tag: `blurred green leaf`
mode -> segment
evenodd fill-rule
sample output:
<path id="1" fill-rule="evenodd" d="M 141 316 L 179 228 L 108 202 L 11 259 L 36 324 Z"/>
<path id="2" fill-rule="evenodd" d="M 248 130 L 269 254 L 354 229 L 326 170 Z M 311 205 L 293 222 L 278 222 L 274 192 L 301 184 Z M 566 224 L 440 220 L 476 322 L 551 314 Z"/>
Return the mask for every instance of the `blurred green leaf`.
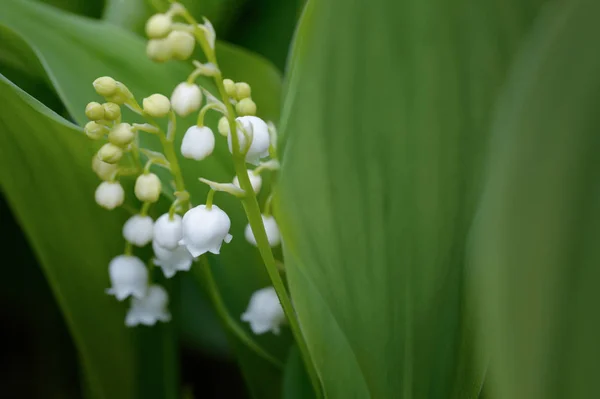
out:
<path id="1" fill-rule="evenodd" d="M 473 310 L 469 305 L 465 285 L 465 242 L 480 193 L 482 169 L 492 106 L 518 45 L 537 13 L 542 1 L 459 1 L 431 0 L 413 1 L 377 0 L 373 1 L 317 0 L 310 2 L 296 37 L 282 118 L 283 155 L 276 209 L 284 237 L 286 268 L 294 304 L 328 398 L 475 398 L 481 389 L 484 368 L 475 355 Z"/>
<path id="2" fill-rule="evenodd" d="M 297 346 L 294 345 L 290 350 L 286 363 L 283 380 L 283 399 L 314 399 L 315 397 L 311 383 L 305 368 Z"/>
<path id="3" fill-rule="evenodd" d="M 4 3 L 0 18 L 0 22 L 17 32 L 31 47 L 40 59 L 51 82 L 73 118 L 80 123 L 85 123 L 84 109 L 87 102 L 99 99 L 90 83 L 98 76 L 109 75 L 125 83 L 139 99 L 155 92 L 169 94 L 178 83 L 185 79 L 192 68 L 182 63 L 154 64 L 145 57 L 145 42 L 136 36 L 106 23 L 84 19 L 30 3 L 10 0 Z M 229 310 L 234 316 L 242 313 L 252 292 L 267 285 L 268 279 L 256 250 L 243 239 L 243 230 L 246 224 L 244 213 L 237 199 L 219 194 L 215 200 L 231 216 L 234 241 L 223 248 L 220 265 L 214 272 Z M 253 98 L 259 106 L 259 114 L 268 119 L 274 119 L 278 116 L 281 82 L 280 75 L 268 62 L 236 47 L 219 43 L 217 49 L 221 68 L 226 76 L 251 83 L 253 90 Z M 196 179 L 201 176 L 218 181 L 230 181 L 234 175 L 226 143 L 218 136 L 215 155 L 200 163 L 181 158 L 185 181 L 195 204 L 203 202 L 208 189 Z M 278 386 L 278 372 L 243 348 L 239 348 L 238 356 L 249 384 Z M 281 338 L 261 337 L 256 339 L 272 353 L 282 359 L 290 343 L 290 335 L 284 334 Z M 178 146 L 184 129 L 195 122 L 192 116 L 179 123 Z M 145 136 L 142 144 L 152 149 L 157 149 L 157 143 Z M 211 115 L 207 122 L 215 131 L 217 118 Z M 213 85 L 205 79 L 201 82 L 210 89 Z M 265 379 L 255 378 L 263 372 Z M 250 373 L 256 377 L 247 378 Z"/>
<path id="4" fill-rule="evenodd" d="M 474 295 L 479 297 L 482 332 L 491 355 L 489 393 L 492 398 L 537 399 L 598 397 L 598 371 L 600 320 L 597 305 L 600 300 L 600 254 L 598 242 L 600 235 L 600 133 L 600 48 L 594 38 L 600 37 L 600 3 L 594 0 L 577 0 L 568 2 L 557 2 L 542 15 L 516 59 L 494 118 L 491 160 L 486 188 L 477 222 L 472 234 Z"/>
<path id="5" fill-rule="evenodd" d="M 3 105 L 0 114 L 0 186 L 36 252 L 70 329 L 84 363 L 92 390 L 99 398 L 134 398 L 136 392 L 135 379 L 136 369 L 133 330 L 124 327 L 124 306 L 103 292 L 108 286 L 107 265 L 111 257 L 122 251 L 122 243 L 118 234 L 124 215 L 120 212 L 109 215 L 93 202 L 95 183 L 89 160 L 94 151 L 82 133 L 12 84 L 0 75 L 0 101 Z"/>
<path id="6" fill-rule="evenodd" d="M 94 18 L 99 18 L 105 2 L 105 0 L 34 0 L 70 12 Z M 120 0 L 124 3 L 131 1 L 129 0 Z M 31 0 L 20 0 L 23 1 L 33 1 Z"/>

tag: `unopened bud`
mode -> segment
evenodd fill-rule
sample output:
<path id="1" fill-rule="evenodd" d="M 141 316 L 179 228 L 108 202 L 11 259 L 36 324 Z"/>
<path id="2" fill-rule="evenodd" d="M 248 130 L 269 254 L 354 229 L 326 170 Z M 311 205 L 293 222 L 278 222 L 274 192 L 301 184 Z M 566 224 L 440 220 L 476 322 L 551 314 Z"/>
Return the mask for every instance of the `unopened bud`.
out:
<path id="1" fill-rule="evenodd" d="M 241 100 L 236 104 L 236 112 L 241 116 L 249 116 L 247 115 L 254 116 L 256 113 L 257 107 L 256 105 L 251 98 L 245 98 Z"/>
<path id="2" fill-rule="evenodd" d="M 90 120 L 95 121 L 101 120 L 105 118 L 105 114 L 104 109 L 101 104 L 100 104 L 96 102 L 91 102 L 89 103 L 88 103 L 85 109 L 85 114 Z"/>
<path id="3" fill-rule="evenodd" d="M 167 39 L 152 39 L 148 41 L 146 49 L 147 56 L 153 61 L 158 62 L 166 62 L 172 58 L 172 50 L 170 45 Z"/>
<path id="4" fill-rule="evenodd" d="M 167 38 L 168 44 L 171 49 L 171 53 L 173 58 L 179 60 L 186 60 L 192 55 L 195 45 L 195 39 L 193 35 L 188 32 L 180 31 L 172 31 Z"/>
<path id="5" fill-rule="evenodd" d="M 249 84 L 244 82 L 237 82 L 239 83 L 235 83 L 235 97 L 239 100 L 241 100 L 245 98 L 249 98 L 251 95 L 251 88 Z"/>
<path id="6" fill-rule="evenodd" d="M 135 134 L 132 129 L 131 125 L 127 123 L 121 123 L 114 126 L 111 130 L 108 136 L 109 142 L 119 147 L 124 147 L 128 145 L 134 140 Z"/>
<path id="7" fill-rule="evenodd" d="M 108 129 L 104 126 L 94 121 L 91 121 L 86 124 L 84 128 L 84 131 L 87 136 L 92 139 L 95 140 L 99 139 L 103 137 L 107 130 Z"/>
<path id="8" fill-rule="evenodd" d="M 139 175 L 136 181 L 134 189 L 136 197 L 143 202 L 154 202 L 158 201 L 162 188 L 160 180 L 156 174 L 150 173 Z"/>
<path id="9" fill-rule="evenodd" d="M 108 103 L 104 103 L 102 106 L 104 110 L 104 119 L 111 121 L 113 121 L 119 119 L 121 115 L 121 110 L 119 105 L 115 103 L 109 102 Z"/>
<path id="10" fill-rule="evenodd" d="M 223 82 L 224 87 L 226 92 L 228 96 L 233 97 L 237 96 L 236 95 L 236 91 L 235 84 L 231 79 L 224 79 Z"/>
<path id="11" fill-rule="evenodd" d="M 171 108 L 170 102 L 168 98 L 161 94 L 152 94 L 152 95 L 143 99 L 143 112 L 153 117 L 163 117 L 167 116 Z"/>
<path id="12" fill-rule="evenodd" d="M 173 109 L 178 115 L 183 117 L 189 115 L 189 114 L 198 110 L 201 104 L 202 98 L 202 93 L 198 85 L 185 82 L 183 82 L 177 85 L 171 96 L 171 104 Z"/>
<path id="13" fill-rule="evenodd" d="M 108 144 L 103 145 L 98 152 L 98 158 L 103 161 L 110 164 L 114 164 L 118 162 L 122 158 L 123 154 L 123 150 L 119 147 L 111 143 L 106 143 Z"/>
<path id="14" fill-rule="evenodd" d="M 110 164 L 105 162 L 101 160 L 95 155 L 92 160 L 92 169 L 101 180 L 108 181 L 112 179 L 114 175 L 118 168 L 118 164 Z"/>
<path id="15" fill-rule="evenodd" d="M 156 14 L 149 19 L 146 24 L 145 29 L 147 36 L 151 39 L 157 39 L 165 37 L 171 31 L 172 25 L 172 20 L 170 16 L 165 14 Z"/>
<path id="16" fill-rule="evenodd" d="M 104 97 L 112 96 L 116 93 L 117 89 L 117 82 L 113 78 L 106 76 L 95 79 L 93 83 L 94 88 L 98 94 Z"/>
<path id="17" fill-rule="evenodd" d="M 224 116 L 220 118 L 218 125 L 218 131 L 222 136 L 227 137 L 230 131 L 229 121 L 228 120 L 226 116 Z"/>
<path id="18" fill-rule="evenodd" d="M 116 82 L 117 89 L 113 95 L 105 97 L 110 102 L 120 105 L 124 104 L 133 97 L 132 93 L 130 91 L 124 84 L 120 82 Z"/>

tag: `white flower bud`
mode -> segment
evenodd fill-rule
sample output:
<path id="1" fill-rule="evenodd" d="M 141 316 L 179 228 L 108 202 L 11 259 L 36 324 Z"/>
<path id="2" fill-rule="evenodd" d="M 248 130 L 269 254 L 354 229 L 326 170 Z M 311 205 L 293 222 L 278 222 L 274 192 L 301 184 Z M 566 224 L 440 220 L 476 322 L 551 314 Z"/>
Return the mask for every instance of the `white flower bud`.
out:
<path id="1" fill-rule="evenodd" d="M 161 94 L 152 94 L 152 95 L 143 99 L 143 112 L 153 117 L 163 117 L 167 116 L 171 108 L 170 102 L 168 98 Z"/>
<path id="2" fill-rule="evenodd" d="M 117 91 L 117 82 L 113 78 L 106 76 L 100 77 L 93 81 L 93 85 L 95 90 L 100 96 L 107 97 L 114 95 Z"/>
<path id="3" fill-rule="evenodd" d="M 124 190 L 121 185 L 117 182 L 111 182 L 103 181 L 98 187 L 95 192 L 95 201 L 102 207 L 111 210 L 123 204 L 124 200 Z"/>
<path id="4" fill-rule="evenodd" d="M 105 114 L 104 109 L 100 103 L 96 102 L 92 102 L 88 103 L 85 109 L 85 114 L 90 120 L 95 121 L 101 120 L 105 118 Z"/>
<path id="5" fill-rule="evenodd" d="M 143 247 L 152 241 L 153 235 L 153 226 L 154 222 L 150 216 L 134 215 L 127 220 L 123 227 L 123 237 L 129 242 L 139 247 Z"/>
<path id="6" fill-rule="evenodd" d="M 96 140 L 101 139 L 108 130 L 106 127 L 94 121 L 90 121 L 85 125 L 84 130 L 85 134 L 91 139 Z"/>
<path id="7" fill-rule="evenodd" d="M 211 209 L 207 209 L 205 205 L 200 205 L 186 212 L 182 220 L 183 236 L 182 243 L 195 258 L 207 252 L 215 254 L 219 254 L 221 246 L 223 242 L 229 243 L 232 237 L 229 233 L 231 223 L 228 215 L 216 205 L 212 205 Z"/>
<path id="8" fill-rule="evenodd" d="M 249 84 L 245 82 L 237 82 L 239 83 L 235 83 L 235 97 L 239 100 L 246 99 L 244 98 L 249 98 L 251 95 L 251 88 Z"/>
<path id="9" fill-rule="evenodd" d="M 121 115 L 121 110 L 119 105 L 115 103 L 109 102 L 102 104 L 102 106 L 104 110 L 104 117 L 106 120 L 113 121 L 118 119 Z"/>
<path id="10" fill-rule="evenodd" d="M 255 175 L 251 170 L 247 170 L 248 174 L 250 181 L 250 182 L 255 193 L 258 194 L 262 186 L 262 179 L 260 175 Z M 241 188 L 238 177 L 236 176 L 235 176 L 232 183 L 236 186 Z"/>
<path id="11" fill-rule="evenodd" d="M 193 53 L 195 45 L 195 38 L 191 33 L 183 31 L 171 31 L 167 37 L 168 44 L 171 49 L 171 53 L 173 58 L 179 60 L 187 60 Z"/>
<path id="12" fill-rule="evenodd" d="M 107 294 L 115 296 L 120 302 L 130 296 L 141 298 L 145 296 L 147 290 L 148 278 L 148 271 L 144 263 L 138 258 L 134 256 L 125 255 L 121 255 L 112 259 L 109 265 L 109 274 L 112 287 L 106 290 Z"/>
<path id="13" fill-rule="evenodd" d="M 121 123 L 114 126 L 110 131 L 108 136 L 109 142 L 119 147 L 125 147 L 131 143 L 135 139 L 135 134 L 133 130 L 131 125 L 127 123 Z"/>
<path id="14" fill-rule="evenodd" d="M 123 155 L 123 150 L 119 147 L 111 143 L 107 143 L 102 146 L 99 150 L 97 154 L 98 158 L 103 161 L 107 163 L 112 163 L 114 164 L 119 162 Z"/>
<path id="15" fill-rule="evenodd" d="M 198 85 L 185 82 L 182 82 L 176 86 L 171 97 L 171 105 L 174 111 L 180 116 L 184 117 L 199 109 L 202 101 L 202 93 Z"/>
<path id="16" fill-rule="evenodd" d="M 241 315 L 241 320 L 249 323 L 253 332 L 258 335 L 270 331 L 277 335 L 280 333 L 280 327 L 285 321 L 285 315 L 275 290 L 273 287 L 267 287 L 254 292 L 251 296 L 247 310 Z"/>
<path id="17" fill-rule="evenodd" d="M 186 158 L 197 160 L 197 161 L 202 160 L 212 154 L 215 146 L 215 140 L 214 135 L 211 129 L 205 126 L 201 127 L 194 125 L 187 130 L 182 140 L 181 149 L 182 155 Z"/>
<path id="18" fill-rule="evenodd" d="M 224 79 L 223 82 L 224 87 L 227 95 L 230 97 L 235 98 L 236 96 L 236 90 L 235 83 L 230 79 Z"/>
<path id="19" fill-rule="evenodd" d="M 92 156 L 92 169 L 97 175 L 100 179 L 105 181 L 113 179 L 115 173 L 118 169 L 118 164 L 110 164 L 101 160 L 96 156 Z"/>
<path id="20" fill-rule="evenodd" d="M 269 156 L 270 136 L 267 124 L 260 118 L 253 116 L 243 116 L 236 119 L 246 130 L 252 137 L 252 141 L 246 155 L 246 162 L 257 165 L 260 163 L 260 158 Z M 245 148 L 247 144 L 245 135 L 239 127 L 237 130 L 238 142 L 241 150 Z M 231 133 L 228 137 L 228 143 L 230 152 L 232 152 L 232 137 Z"/>
<path id="21" fill-rule="evenodd" d="M 270 216 L 261 215 L 263 224 L 265 229 L 269 245 L 272 247 L 275 247 L 280 244 L 281 240 L 280 232 L 277 224 L 274 218 Z M 256 240 L 250 224 L 248 224 L 245 229 L 245 237 L 248 242 L 255 246 L 257 246 Z"/>
<path id="22" fill-rule="evenodd" d="M 193 262 L 193 257 L 184 245 L 178 245 L 175 249 L 171 250 L 162 247 L 154 240 L 152 245 L 155 256 L 154 263 L 162 269 L 165 278 L 170 278 L 174 276 L 177 271 L 189 271 Z"/>
<path id="23" fill-rule="evenodd" d="M 154 225 L 154 240 L 159 246 L 168 250 L 174 250 L 179 246 L 179 242 L 182 238 L 182 217 L 176 214 L 171 218 L 169 214 L 167 213 L 160 216 L 156 221 Z"/>
<path id="24" fill-rule="evenodd" d="M 229 126 L 229 122 L 226 116 L 224 116 L 220 118 L 218 125 L 218 131 L 222 136 L 227 137 L 229 134 L 230 130 Z"/>
<path id="25" fill-rule="evenodd" d="M 136 297 L 132 299 L 130 308 L 127 313 L 125 321 L 125 325 L 129 327 L 133 327 L 141 324 L 142 325 L 150 326 L 155 325 L 157 321 L 166 322 L 170 321 L 171 316 L 168 310 L 168 295 L 165 289 L 158 285 L 152 285 L 147 288 L 147 294 L 140 298 Z"/>
<path id="26" fill-rule="evenodd" d="M 139 177 L 136 180 L 134 191 L 137 198 L 142 202 L 155 202 L 159 199 L 162 189 L 161 181 L 156 174 L 150 173 L 139 175 Z"/>
<path id="27" fill-rule="evenodd" d="M 156 14 L 149 18 L 145 26 L 145 31 L 147 36 L 151 39 L 158 39 L 164 37 L 171 31 L 172 25 L 172 20 L 170 16 L 165 14 Z"/>
<path id="28" fill-rule="evenodd" d="M 172 58 L 172 50 L 170 44 L 166 38 L 164 39 L 152 39 L 148 41 L 146 48 L 146 53 L 149 59 L 156 62 L 166 62 Z"/>
<path id="29" fill-rule="evenodd" d="M 236 112 L 240 115 L 242 116 L 255 115 L 257 110 L 257 106 L 256 105 L 251 98 L 245 98 L 241 100 L 236 104 Z"/>

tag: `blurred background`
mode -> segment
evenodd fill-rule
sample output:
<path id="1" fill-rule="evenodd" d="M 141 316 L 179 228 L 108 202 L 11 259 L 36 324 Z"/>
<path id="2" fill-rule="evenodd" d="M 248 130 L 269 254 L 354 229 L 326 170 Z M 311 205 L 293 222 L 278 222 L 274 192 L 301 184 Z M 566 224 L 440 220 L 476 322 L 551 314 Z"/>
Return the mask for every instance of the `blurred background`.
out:
<path id="1" fill-rule="evenodd" d="M 83 386 L 76 350 L 54 297 L 33 252 L 5 200 L 4 195 L 0 191 L 0 246 L 4 257 L 2 261 L 3 274 L 0 280 L 0 316 L 2 323 L 0 331 L 0 398 L 81 398 Z M 185 314 L 183 325 L 179 326 L 182 339 L 180 350 L 182 381 L 184 386 L 197 397 L 212 398 L 246 398 L 247 390 L 238 367 L 227 346 L 226 337 L 205 298 L 198 298 L 202 293 L 196 289 L 189 276 L 180 276 L 181 293 L 177 311 Z M 294 28 L 304 0 L 214 0 L 182 2 L 197 16 L 206 16 L 212 21 L 220 39 L 259 53 L 270 61 L 283 73 Z M 56 112 L 70 119 L 59 98 L 44 81 L 35 81 L 12 68 L 3 55 L 0 46 L 0 72 Z M 101 0 L 42 0 L 46 4 L 86 17 L 98 19 L 115 12 L 110 5 L 115 3 Z M 114 22 L 143 36 L 144 22 L 163 3 L 147 1 L 143 13 L 133 6 L 130 14 L 122 13 L 112 18 Z M 180 306 L 191 296 L 195 296 L 193 303 L 206 305 L 201 309 L 189 309 Z M 4 0 L 0 0 L 1 13 Z"/>

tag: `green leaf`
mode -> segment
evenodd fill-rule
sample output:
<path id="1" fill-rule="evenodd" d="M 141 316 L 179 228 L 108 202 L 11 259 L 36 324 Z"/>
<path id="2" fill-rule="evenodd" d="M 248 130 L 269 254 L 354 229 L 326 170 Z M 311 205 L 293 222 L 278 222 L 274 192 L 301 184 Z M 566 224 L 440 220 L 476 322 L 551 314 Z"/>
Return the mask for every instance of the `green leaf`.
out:
<path id="1" fill-rule="evenodd" d="M 480 193 L 481 177 L 492 107 L 512 57 L 543 2 L 515 0 L 449 2 L 445 0 L 314 1 L 309 4 L 296 37 L 282 118 L 282 160 L 276 208 L 285 243 L 286 270 L 295 307 L 327 398 L 473 398 L 479 395 L 485 366 L 477 362 L 473 308 L 465 289 L 465 245 Z"/>
<path id="2" fill-rule="evenodd" d="M 85 123 L 84 109 L 87 102 L 99 100 L 90 83 L 98 76 L 109 75 L 125 83 L 139 99 L 155 92 L 169 94 L 177 84 L 186 78 L 192 67 L 182 63 L 155 64 L 146 59 L 144 40 L 106 23 L 89 20 L 30 3 L 9 0 L 4 2 L 0 14 L 0 24 L 4 24 L 22 37 L 38 56 L 50 81 L 74 119 L 80 123 Z M 234 240 L 223 248 L 220 265 L 214 271 L 227 307 L 236 318 L 243 312 L 253 291 L 269 284 L 257 250 L 243 240 L 245 216 L 238 200 L 219 193 L 215 202 L 231 216 Z M 268 62 L 234 46 L 218 43 L 217 51 L 221 68 L 226 76 L 251 83 L 253 90 L 253 98 L 258 105 L 260 114 L 267 119 L 276 119 L 278 115 L 281 84 L 280 74 Z M 199 176 L 215 181 L 230 182 L 234 175 L 226 143 L 218 136 L 215 155 L 200 163 L 185 159 L 180 160 L 187 187 L 195 204 L 202 203 L 209 189 L 198 181 Z M 238 356 L 248 383 L 257 386 L 266 384 L 257 377 L 263 373 L 268 385 L 276 386 L 279 372 L 240 346 Z M 280 338 L 258 337 L 257 341 L 271 353 L 282 359 L 290 343 L 290 334 L 283 334 Z M 180 123 L 176 149 L 179 145 L 184 129 L 194 123 L 191 117 Z M 158 150 L 157 142 L 145 136 L 143 144 L 153 150 Z M 216 131 L 217 117 L 209 113 L 208 124 Z M 213 87 L 206 79 L 201 84 Z"/>
<path id="3" fill-rule="evenodd" d="M 491 356 L 489 397 L 522 399 L 589 398 L 598 397 L 597 366 L 599 356 L 600 317 L 596 306 L 599 302 L 600 256 L 598 241 L 600 234 L 600 159 L 598 155 L 600 116 L 600 49 L 592 38 L 600 37 L 600 3 L 593 0 L 556 2 L 538 21 L 513 66 L 492 125 L 493 136 L 491 159 L 485 193 L 476 225 L 473 231 L 473 293 L 479 298 L 482 333 Z"/>
<path id="4" fill-rule="evenodd" d="M 285 367 L 283 381 L 283 399 L 314 399 L 315 397 L 311 383 L 305 368 L 298 348 L 294 345 L 289 352 Z"/>
<path id="5" fill-rule="evenodd" d="M 125 215 L 121 212 L 108 214 L 94 203 L 95 179 L 90 169 L 90 159 L 93 149 L 81 131 L 61 119 L 0 75 L 0 100 L 2 107 L 0 114 L 0 186 L 35 251 L 60 306 L 83 361 L 92 390 L 99 398 L 136 398 L 135 374 L 136 368 L 133 330 L 124 327 L 125 307 L 103 292 L 109 285 L 107 265 L 111 257 L 123 250 L 119 232 Z"/>

